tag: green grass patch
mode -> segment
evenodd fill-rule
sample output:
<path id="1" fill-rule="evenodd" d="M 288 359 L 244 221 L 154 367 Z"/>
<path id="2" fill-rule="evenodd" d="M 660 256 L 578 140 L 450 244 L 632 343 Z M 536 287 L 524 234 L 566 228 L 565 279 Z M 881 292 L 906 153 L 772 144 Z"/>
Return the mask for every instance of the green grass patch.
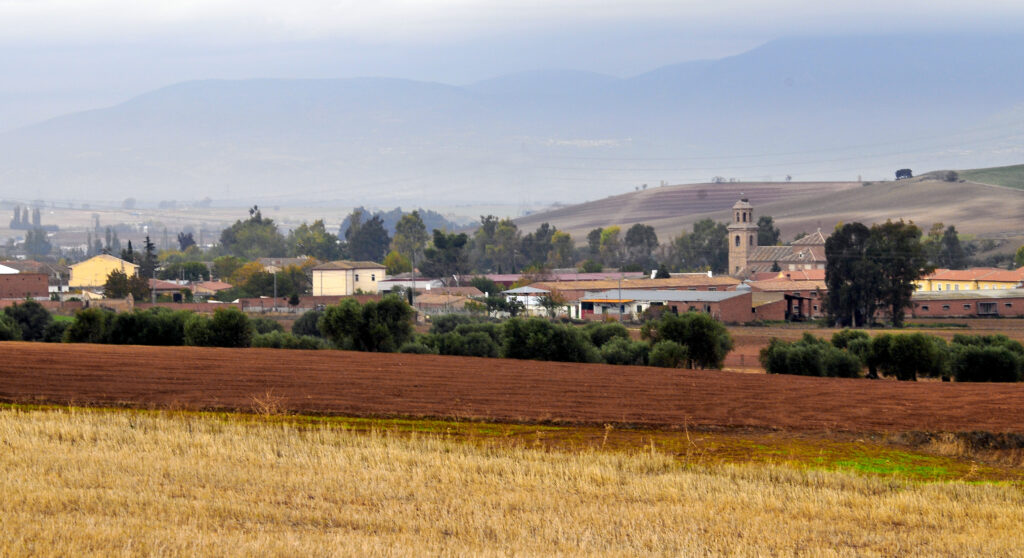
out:
<path id="1" fill-rule="evenodd" d="M 1024 165 L 1015 165 L 1011 166 L 963 170 L 958 172 L 960 178 L 974 182 L 996 185 L 1020 189 L 1024 189 Z"/>

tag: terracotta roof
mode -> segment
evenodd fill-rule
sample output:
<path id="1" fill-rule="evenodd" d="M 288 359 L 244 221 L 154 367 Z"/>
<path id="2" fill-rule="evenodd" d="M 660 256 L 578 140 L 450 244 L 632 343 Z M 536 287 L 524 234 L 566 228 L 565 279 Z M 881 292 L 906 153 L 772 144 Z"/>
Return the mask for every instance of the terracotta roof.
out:
<path id="1" fill-rule="evenodd" d="M 752 274 L 751 279 L 755 281 L 786 280 L 800 280 L 825 281 L 825 269 L 801 269 L 799 270 L 784 270 L 776 272 L 763 272 L 759 271 Z"/>
<path id="2" fill-rule="evenodd" d="M 193 286 L 196 289 L 202 289 L 214 292 L 229 289 L 233 287 L 232 285 L 224 282 L 218 281 L 203 281 L 194 283 Z"/>
<path id="3" fill-rule="evenodd" d="M 996 268 L 972 268 L 963 270 L 937 269 L 930 275 L 923 277 L 924 280 L 947 281 L 969 281 L 980 280 L 1013 282 L 1022 280 L 1024 275 L 1016 271 L 1012 271 Z"/>
<path id="4" fill-rule="evenodd" d="M 439 294 L 430 293 L 432 294 L 422 294 L 415 297 L 414 302 L 417 306 L 421 305 L 440 306 L 455 306 L 459 307 L 464 306 L 468 298 L 463 296 Z"/>
<path id="5" fill-rule="evenodd" d="M 823 291 L 827 290 L 827 286 L 824 281 L 792 280 L 772 280 L 768 281 L 753 281 L 748 283 L 753 289 L 757 290 L 770 292 L 797 291 L 810 291 L 814 290 Z"/>
<path id="6" fill-rule="evenodd" d="M 176 283 L 157 279 L 149 279 L 148 284 L 150 289 L 156 291 L 178 291 L 188 287 Z"/>
<path id="7" fill-rule="evenodd" d="M 328 262 L 314 267 L 313 270 L 344 270 L 367 269 L 386 269 L 386 266 L 375 262 L 361 261 L 349 261 L 344 260 Z"/>
<path id="8" fill-rule="evenodd" d="M 437 294 L 463 296 L 482 296 L 484 293 L 477 288 L 470 286 L 465 286 L 461 287 L 433 287 L 429 290 L 417 287 L 416 292 L 421 293 Z"/>

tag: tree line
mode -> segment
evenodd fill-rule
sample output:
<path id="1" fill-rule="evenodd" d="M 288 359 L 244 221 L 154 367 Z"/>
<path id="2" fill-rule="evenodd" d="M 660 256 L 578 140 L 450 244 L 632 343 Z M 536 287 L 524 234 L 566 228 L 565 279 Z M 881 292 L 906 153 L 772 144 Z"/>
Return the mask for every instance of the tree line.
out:
<path id="1" fill-rule="evenodd" d="M 920 333 L 904 334 L 885 333 L 871 337 L 865 331 L 847 329 L 835 333 L 829 342 L 807 333 L 798 341 L 787 342 L 774 338 L 759 353 L 760 362 L 768 373 L 819 376 L 877 378 L 881 375 L 893 377 L 902 381 L 914 381 L 921 377 L 951 379 L 960 382 L 1020 382 L 1024 371 L 1024 345 L 1003 335 L 974 335 L 956 334 L 950 343 L 939 337 Z"/>

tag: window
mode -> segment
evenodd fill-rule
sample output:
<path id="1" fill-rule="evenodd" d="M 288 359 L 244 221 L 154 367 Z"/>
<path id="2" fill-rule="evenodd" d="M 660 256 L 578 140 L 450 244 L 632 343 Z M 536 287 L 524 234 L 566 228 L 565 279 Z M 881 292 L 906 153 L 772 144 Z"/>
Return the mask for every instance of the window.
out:
<path id="1" fill-rule="evenodd" d="M 1004 304 L 1006 308 L 1011 308 L 1013 307 L 1012 303 L 1008 302 Z"/>
<path id="2" fill-rule="evenodd" d="M 636 312 L 637 314 L 641 314 L 642 312 L 642 307 L 641 305 L 637 305 L 636 308 Z"/>
<path id="3" fill-rule="evenodd" d="M 740 245 L 740 235 L 737 235 L 735 238 L 735 246 L 739 247 Z"/>
<path id="4" fill-rule="evenodd" d="M 754 245 L 754 237 L 755 236 L 751 235 L 749 237 L 749 245 L 752 246 Z"/>
<path id="5" fill-rule="evenodd" d="M 708 290 L 711 291 L 717 291 L 717 288 L 715 287 L 709 287 Z"/>
<path id="6" fill-rule="evenodd" d="M 371 281 L 376 281 L 375 276 L 375 274 L 371 274 Z"/>
<path id="7" fill-rule="evenodd" d="M 921 308 L 924 311 L 929 311 L 929 305 L 922 305 Z"/>
<path id="8" fill-rule="evenodd" d="M 971 304 L 964 304 L 963 307 L 966 311 L 967 310 L 971 309 Z"/>
<path id="9" fill-rule="evenodd" d="M 951 286 L 950 284 L 946 284 L 946 289 L 947 291 L 951 290 Z"/>
<path id="10" fill-rule="evenodd" d="M 953 287 L 955 287 L 954 290 L 958 291 L 960 290 L 959 287 L 961 285 L 957 284 Z"/>
<path id="11" fill-rule="evenodd" d="M 355 274 L 354 277 L 354 279 L 357 283 L 359 280 L 359 274 Z"/>
<path id="12" fill-rule="evenodd" d="M 818 311 L 819 309 L 818 305 L 813 305 L 813 309 L 814 311 Z"/>
<path id="13" fill-rule="evenodd" d="M 937 291 L 943 291 L 942 286 L 941 284 L 937 284 Z"/>
<path id="14" fill-rule="evenodd" d="M 950 310 L 950 306 L 948 305 L 943 305 L 942 308 L 942 310 L 946 310 L 946 311 Z"/>

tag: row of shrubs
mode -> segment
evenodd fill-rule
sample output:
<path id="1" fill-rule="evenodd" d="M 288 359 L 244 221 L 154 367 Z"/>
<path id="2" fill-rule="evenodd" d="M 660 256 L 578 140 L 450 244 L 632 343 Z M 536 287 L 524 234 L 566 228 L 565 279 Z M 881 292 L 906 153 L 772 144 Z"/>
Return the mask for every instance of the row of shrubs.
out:
<path id="1" fill-rule="evenodd" d="M 939 337 L 921 333 L 903 334 L 881 334 L 872 338 L 866 332 L 857 330 L 842 330 L 834 334 L 830 342 L 805 333 L 799 341 L 789 342 L 773 339 L 760 351 L 760 361 L 769 373 L 820 376 L 877 378 L 881 374 L 905 381 L 913 381 L 919 377 L 952 378 L 959 382 L 1017 382 L 1024 378 L 1024 345 L 1003 335 L 974 335 L 956 334 L 950 343 Z"/>
<path id="2" fill-rule="evenodd" d="M 583 327 L 536 318 L 515 318 L 499 323 L 485 318 L 451 315 L 435 318 L 428 334 L 417 335 L 412 327 L 413 311 L 404 301 L 394 296 L 361 304 L 352 298 L 318 312 L 306 312 L 294 324 L 291 333 L 284 332 L 280 324 L 267 318 L 250 318 L 233 307 L 217 309 L 212 316 L 161 308 L 118 313 L 92 307 L 77 312 L 73 321 L 56 320 L 38 303 L 28 302 L 7 308 L 0 318 L 0 338 L 59 342 L 152 345 L 176 345 L 302 349 L 335 348 L 360 351 L 416 353 L 555 361 L 720 369 L 733 343 L 725 327 L 703 313 L 667 314 L 644 325 L 640 340 L 631 340 L 629 330 L 617 323 L 590 323 Z"/>
<path id="3" fill-rule="evenodd" d="M 725 327 L 705 314 L 690 313 L 682 315 L 668 314 L 645 325 L 641 333 L 642 340 L 631 340 L 628 329 L 617 323 L 590 323 L 583 327 L 536 318 L 513 318 L 500 323 L 481 318 L 458 315 L 440 316 L 433 321 L 430 332 L 402 345 L 400 351 L 406 353 L 434 354 L 516 359 L 700 368 L 721 368 L 726 354 L 732 347 L 732 341 Z"/>

